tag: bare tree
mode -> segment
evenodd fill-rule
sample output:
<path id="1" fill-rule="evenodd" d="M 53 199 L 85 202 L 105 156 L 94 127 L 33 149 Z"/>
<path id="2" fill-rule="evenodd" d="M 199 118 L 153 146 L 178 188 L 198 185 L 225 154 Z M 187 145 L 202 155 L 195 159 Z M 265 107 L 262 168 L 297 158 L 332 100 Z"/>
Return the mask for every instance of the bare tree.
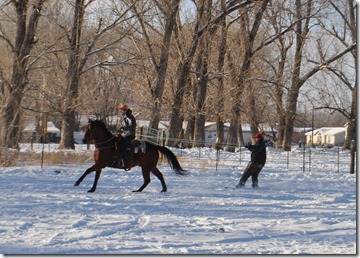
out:
<path id="1" fill-rule="evenodd" d="M 174 91 L 174 97 L 173 104 L 171 108 L 170 123 L 166 141 L 166 145 L 173 146 L 175 142 L 175 138 L 179 135 L 182 127 L 182 121 L 181 110 L 186 89 L 188 84 L 188 80 L 191 69 L 192 62 L 197 50 L 200 39 L 207 30 L 209 31 L 209 35 L 213 35 L 213 31 L 217 29 L 217 24 L 222 21 L 223 17 L 228 15 L 242 7 L 254 3 L 250 0 L 242 1 L 235 0 L 227 2 L 226 7 L 221 13 L 213 18 L 203 26 L 200 25 L 204 15 L 206 6 L 204 0 L 197 1 L 193 1 L 196 3 L 196 16 L 194 28 L 192 34 L 192 38 L 188 50 L 184 50 L 179 44 L 180 40 L 177 36 L 175 38 L 177 39 L 180 58 L 176 72 L 176 83 Z"/>
<path id="2" fill-rule="evenodd" d="M 110 42 L 101 42 L 102 37 L 108 34 L 122 22 L 131 18 L 125 16 L 131 7 L 131 5 L 110 22 L 106 24 L 101 17 L 99 18 L 97 27 L 92 38 L 85 43 L 85 39 L 81 36 L 83 31 L 85 11 L 87 7 L 96 0 L 76 0 L 74 4 L 74 17 L 70 32 L 67 37 L 69 46 L 68 57 L 68 64 L 66 76 L 66 83 L 67 87 L 65 93 L 65 99 L 63 105 L 61 136 L 60 148 L 74 148 L 74 139 L 73 134 L 75 127 L 75 116 L 77 105 L 78 91 L 80 83 L 80 79 L 81 75 L 92 69 L 97 67 L 116 64 L 116 62 L 112 63 L 107 58 L 104 60 L 94 60 L 94 63 L 89 65 L 88 62 L 90 58 L 99 52 L 106 50 L 123 39 L 130 30 L 125 28 L 126 33 L 119 35 Z"/>
<path id="3" fill-rule="evenodd" d="M 12 72 L 8 78 L 5 77 L 4 71 L 0 70 L 1 90 L 0 137 L 0 145 L 5 147 L 18 148 L 18 144 L 21 136 L 21 105 L 23 94 L 28 85 L 28 79 L 31 66 L 37 61 L 39 57 L 31 57 L 32 51 L 37 41 L 36 36 L 38 26 L 38 22 L 40 18 L 45 0 L 40 0 L 31 2 L 24 0 L 14 1 L 8 1 L 3 4 L 3 8 L 7 5 L 14 7 L 16 12 L 16 18 L 14 19 L 16 23 L 15 33 L 7 35 L 3 27 L 1 27 L 0 39 L 6 43 L 7 47 L 12 53 L 13 58 L 12 65 Z M 12 40 L 11 35 L 15 36 Z M 3 13 L 7 10 L 3 9 Z"/>
<path id="4" fill-rule="evenodd" d="M 210 41 L 209 30 L 206 30 L 200 40 L 199 45 L 198 62 L 200 65 L 200 70 L 197 71 L 198 75 L 196 79 L 196 84 L 193 84 L 198 88 L 197 90 L 195 108 L 195 122 L 193 147 L 204 147 L 205 141 L 205 130 L 206 108 L 205 104 L 207 92 L 209 77 L 208 72 L 210 48 L 211 48 Z M 202 26 L 211 21 L 212 0 L 208 0 L 204 3 L 206 4 L 205 11 L 201 25 Z"/>
<path id="5" fill-rule="evenodd" d="M 154 48 L 149 35 L 148 34 L 145 21 L 143 19 L 142 15 L 146 15 L 138 12 L 136 7 L 134 4 L 134 9 L 142 28 L 142 32 L 144 36 L 151 61 L 153 65 L 156 76 L 154 84 L 149 80 L 149 85 L 151 93 L 152 101 L 151 117 L 149 125 L 150 128 L 158 129 L 158 125 L 160 120 L 160 116 L 162 107 L 162 98 L 164 90 L 166 74 L 168 66 L 169 55 L 170 51 L 170 45 L 175 22 L 178 11 L 179 5 L 180 0 L 173 0 L 171 1 L 155 1 L 156 5 L 160 9 L 165 21 L 163 36 L 161 45 L 160 46 L 160 51 L 159 58 L 156 57 L 156 52 L 157 52 Z M 156 28 L 152 27 L 151 30 L 156 30 Z M 160 35 L 162 32 L 159 32 Z"/>
<path id="6" fill-rule="evenodd" d="M 350 149 L 351 141 L 356 139 L 356 119 L 357 113 L 356 109 L 357 103 L 357 93 L 356 80 L 353 76 L 356 69 L 357 52 L 355 48 L 352 48 L 351 52 L 351 57 L 348 66 L 346 59 L 339 64 L 339 61 L 322 68 L 325 72 L 328 71 L 337 78 L 333 81 L 338 82 L 334 85 L 332 85 L 336 90 L 329 91 L 330 87 L 326 87 L 319 90 L 318 95 L 321 96 L 322 103 L 324 108 L 341 113 L 347 120 L 347 130 L 345 142 L 343 146 L 344 149 Z M 339 20 L 333 19 L 338 23 L 334 24 L 328 23 L 318 20 L 323 29 L 340 42 L 340 44 L 347 48 L 352 45 L 356 44 L 356 3 L 352 0 L 347 0 L 346 2 L 330 1 L 330 6 L 334 11 Z M 341 92 L 345 92 L 350 92 L 351 101 L 341 101 L 345 97 L 337 95 Z M 318 44 L 319 54 L 324 58 L 325 52 L 323 49 L 321 41 L 319 39 Z M 342 28 L 337 27 L 336 24 L 343 24 Z M 352 70 L 353 72 L 349 74 L 348 69 Z"/>
<path id="7" fill-rule="evenodd" d="M 165 1 L 117 0 L 97 1 L 93 0 L 51 1 L 43 8 L 45 1 L 16 1 L 8 0 L 0 4 L 0 46 L 4 53 L 0 58 L 0 146 L 16 147 L 20 139 L 21 125 L 28 119 L 36 120 L 41 127 L 48 116 L 62 127 L 61 148 L 74 148 L 73 130 L 78 130 L 79 117 L 89 114 L 110 121 L 119 102 L 135 103 L 145 120 L 149 118 L 151 127 L 157 128 L 160 119 L 169 115 L 170 121 L 166 142 L 170 146 L 177 144 L 179 137 L 183 137 L 182 122 L 187 121 L 188 127 L 184 136 L 189 146 L 203 146 L 205 134 L 204 125 L 208 119 L 216 119 L 217 127 L 216 146 L 223 145 L 224 122 L 231 121 L 226 150 L 234 151 L 234 146 L 243 144 L 241 122 L 246 121 L 250 123 L 252 132 L 259 130 L 259 122 L 268 121 L 278 128 L 277 146 L 289 150 L 293 128 L 303 113 L 305 122 L 308 108 L 301 100 L 319 88 L 317 107 L 338 112 L 348 119 L 348 137 L 344 146 L 348 148 L 351 140 L 355 139 L 356 117 L 356 79 L 353 74 L 356 69 L 356 37 L 355 0 L 340 2 L 332 0 L 276 0 L 272 1 L 236 0 L 224 1 L 193 0 L 189 2 L 195 17 L 185 20 L 182 15 L 180 0 Z M 325 11 L 337 16 L 333 18 L 327 17 Z M 255 117 L 252 110 L 258 110 Z M 324 88 L 325 81 L 330 87 Z"/>
<path id="8" fill-rule="evenodd" d="M 302 0 L 296 0 L 296 16 L 297 20 L 295 28 L 296 35 L 295 38 L 295 45 L 294 62 L 292 72 L 291 84 L 287 96 L 286 114 L 284 132 L 284 137 L 282 143 L 282 148 L 285 150 L 291 150 L 291 141 L 293 132 L 294 122 L 296 117 L 297 103 L 300 89 L 304 84 L 308 80 L 319 71 L 328 66 L 333 62 L 337 60 L 356 48 L 356 44 L 352 44 L 345 49 L 316 65 L 303 75 L 301 75 L 301 70 L 303 59 L 303 53 L 304 45 L 310 29 L 310 21 L 312 17 L 313 5 L 313 0 L 308 0 L 304 5 Z"/>
<path id="9" fill-rule="evenodd" d="M 216 115 L 216 126 L 217 130 L 215 146 L 217 149 L 224 146 L 224 103 L 225 99 L 224 88 L 224 71 L 225 59 L 227 47 L 227 34 L 226 17 L 224 16 L 219 23 L 220 30 L 219 35 L 218 52 L 217 65 L 217 72 L 218 74 L 216 78 L 217 79 L 217 83 L 216 98 L 217 100 L 215 105 L 218 112 Z M 220 8 L 222 11 L 225 10 L 225 0 L 220 0 Z"/>
<path id="10" fill-rule="evenodd" d="M 235 151 L 235 146 L 238 142 L 238 127 L 241 127 L 241 123 L 239 123 L 240 111 L 239 103 L 241 102 L 241 98 L 245 88 L 248 82 L 246 82 L 250 74 L 251 65 L 253 54 L 254 54 L 253 47 L 258 31 L 260 27 L 262 18 L 265 10 L 270 0 L 263 0 L 261 6 L 255 16 L 254 20 L 250 29 L 249 28 L 249 23 L 248 10 L 244 8 L 243 12 L 240 16 L 240 28 L 242 32 L 241 35 L 244 41 L 243 51 L 244 55 L 242 61 L 240 65 L 239 73 L 237 77 L 237 82 L 234 90 L 233 99 L 230 122 L 230 127 L 227 141 L 227 145 L 226 150 L 231 151 Z M 251 97 L 250 102 L 251 105 L 254 105 L 255 98 Z M 256 128 L 252 128 L 252 130 L 258 130 L 257 126 Z M 254 123 L 252 126 L 254 127 Z"/>
<path id="11" fill-rule="evenodd" d="M 179 135 L 182 128 L 182 119 L 180 113 L 187 84 L 190 71 L 190 67 L 196 51 L 198 44 L 200 36 L 198 32 L 201 20 L 204 14 L 205 7 L 203 1 L 201 0 L 200 4 L 197 8 L 197 16 L 196 23 L 194 27 L 194 32 L 190 46 L 190 47 L 186 53 L 184 49 L 180 54 L 180 61 L 179 61 L 176 73 L 176 77 L 175 94 L 171 110 L 170 123 L 166 139 L 166 145 L 170 146 L 174 146 L 176 137 Z M 176 38 L 179 45 L 180 40 L 177 36 Z M 181 51 L 182 47 L 179 47 L 180 52 Z M 179 26 L 176 27 L 179 29 Z M 178 35 L 178 33 L 175 34 Z"/>
<path id="12" fill-rule="evenodd" d="M 278 1 L 273 3 L 272 4 L 272 8 L 267 8 L 266 19 L 268 20 L 273 32 L 269 40 L 266 44 L 270 44 L 272 51 L 279 53 L 274 57 L 264 54 L 264 56 L 260 57 L 260 61 L 263 65 L 265 64 L 271 69 L 265 69 L 262 73 L 263 82 L 271 86 L 265 88 L 269 93 L 269 98 L 274 102 L 275 108 L 275 112 L 268 122 L 273 121 L 273 125 L 277 128 L 277 134 L 274 139 L 276 147 L 281 148 L 285 127 L 285 120 L 286 116 L 285 111 L 285 105 L 284 96 L 286 92 L 286 84 L 289 72 L 286 67 L 289 57 L 289 51 L 293 45 L 293 36 L 289 33 L 292 29 L 293 24 L 289 20 L 290 25 L 285 24 L 282 18 L 286 8 L 284 1 Z"/>

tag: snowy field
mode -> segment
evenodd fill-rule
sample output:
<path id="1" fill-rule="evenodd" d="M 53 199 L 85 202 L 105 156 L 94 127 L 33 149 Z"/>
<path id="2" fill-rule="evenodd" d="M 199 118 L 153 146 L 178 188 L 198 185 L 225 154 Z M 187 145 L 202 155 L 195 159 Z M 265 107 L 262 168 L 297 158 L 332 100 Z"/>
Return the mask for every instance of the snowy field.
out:
<path id="1" fill-rule="evenodd" d="M 233 189 L 249 160 L 250 153 L 244 149 L 236 153 L 222 153 L 218 156 L 208 148 L 191 150 L 172 149 L 178 156 L 183 167 L 191 173 L 186 176 L 176 176 L 165 162 L 158 166 L 163 173 L 168 187 L 168 193 L 160 193 L 161 184 L 155 177 L 142 193 L 131 192 L 140 187 L 143 181 L 139 166 L 127 171 L 108 168 L 104 169 L 95 193 L 87 193 L 93 184 L 94 174 L 90 174 L 77 188 L 73 184 L 92 163 L 88 160 L 74 164 L 41 165 L 25 165 L 0 168 L 0 253 L 5 254 L 357 254 L 356 193 L 356 174 L 349 174 L 350 152 L 333 149 L 312 149 L 311 164 L 308 154 L 295 148 L 291 153 L 268 148 L 268 162 L 259 176 L 259 189 L 251 189 L 251 178 L 243 189 Z M 44 151 L 55 151 L 48 146 Z M 21 151 L 29 152 L 25 145 Z M 219 163 L 214 166 L 217 156 Z"/>

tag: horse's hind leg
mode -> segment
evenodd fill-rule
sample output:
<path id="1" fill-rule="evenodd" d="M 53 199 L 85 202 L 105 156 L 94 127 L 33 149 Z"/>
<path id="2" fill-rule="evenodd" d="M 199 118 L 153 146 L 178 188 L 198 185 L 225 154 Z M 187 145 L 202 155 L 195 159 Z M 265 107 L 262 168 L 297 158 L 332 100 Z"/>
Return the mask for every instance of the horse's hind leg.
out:
<path id="1" fill-rule="evenodd" d="M 137 190 L 132 191 L 134 192 L 141 192 L 150 182 L 151 181 L 150 176 L 150 170 L 142 168 L 142 172 L 144 181 L 143 185 Z"/>
<path id="2" fill-rule="evenodd" d="M 156 167 L 152 169 L 152 173 L 161 181 L 162 187 L 162 191 L 160 192 L 165 192 L 167 191 L 167 187 L 162 173 L 159 171 L 157 167 Z"/>

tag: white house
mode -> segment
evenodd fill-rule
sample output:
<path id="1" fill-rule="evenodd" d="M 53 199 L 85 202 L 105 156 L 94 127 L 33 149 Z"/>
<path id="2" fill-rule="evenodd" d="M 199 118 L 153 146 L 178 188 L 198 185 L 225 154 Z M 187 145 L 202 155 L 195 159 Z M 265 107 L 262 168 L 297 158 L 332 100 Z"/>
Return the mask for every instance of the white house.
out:
<path id="1" fill-rule="evenodd" d="M 47 136 L 50 142 L 56 142 L 60 139 L 60 135 L 61 131 L 55 126 L 53 122 L 49 121 L 48 120 L 46 130 Z M 23 131 L 24 136 L 25 138 L 29 138 L 34 137 L 33 139 L 34 141 L 38 141 L 37 137 L 38 138 L 42 136 L 40 135 L 36 135 L 36 128 L 34 123 L 28 123 L 25 127 Z"/>
<path id="2" fill-rule="evenodd" d="M 217 132 L 216 129 L 216 123 L 214 122 L 206 122 L 205 125 L 205 146 L 212 146 L 216 141 Z M 242 132 L 244 143 L 251 142 L 252 138 L 251 129 L 249 124 L 242 124 Z M 260 131 L 272 135 L 272 130 L 269 126 L 265 125 L 261 125 Z M 226 142 L 228 133 L 230 127 L 230 123 L 224 123 L 224 139 Z"/>
<path id="3" fill-rule="evenodd" d="M 345 141 L 346 137 L 346 127 L 324 127 L 305 133 L 306 137 L 306 143 L 309 145 L 313 144 L 314 145 L 325 145 L 334 146 L 343 145 Z"/>

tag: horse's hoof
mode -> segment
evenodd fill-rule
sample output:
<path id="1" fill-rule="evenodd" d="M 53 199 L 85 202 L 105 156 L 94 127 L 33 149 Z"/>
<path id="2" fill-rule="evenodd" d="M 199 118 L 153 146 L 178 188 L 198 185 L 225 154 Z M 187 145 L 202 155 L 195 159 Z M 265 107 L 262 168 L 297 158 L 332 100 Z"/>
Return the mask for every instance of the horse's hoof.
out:
<path id="1" fill-rule="evenodd" d="M 164 189 L 160 192 L 163 193 L 167 192 L 167 189 Z"/>
<path id="2" fill-rule="evenodd" d="M 77 182 L 73 185 L 75 186 L 79 186 L 80 184 L 81 183 Z"/>
<path id="3" fill-rule="evenodd" d="M 89 191 L 88 189 L 88 193 L 92 193 L 96 191 L 94 189 L 90 189 Z"/>
<path id="4" fill-rule="evenodd" d="M 142 192 L 139 190 L 134 190 L 131 192 Z"/>

